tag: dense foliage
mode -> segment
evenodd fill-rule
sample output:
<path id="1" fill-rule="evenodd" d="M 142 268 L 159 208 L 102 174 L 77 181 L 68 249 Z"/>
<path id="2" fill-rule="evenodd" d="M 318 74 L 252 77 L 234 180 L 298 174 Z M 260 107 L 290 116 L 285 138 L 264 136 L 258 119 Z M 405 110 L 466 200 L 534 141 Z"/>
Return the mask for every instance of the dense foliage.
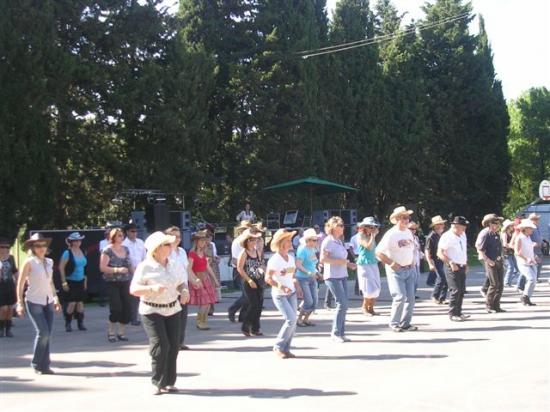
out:
<path id="1" fill-rule="evenodd" d="M 3 157 L 0 167 L 0 232 L 14 235 L 20 226 L 43 227 L 100 225 L 108 218 L 125 218 L 130 205 L 119 207 L 110 203 L 117 190 L 144 187 L 185 194 L 188 207 L 215 221 L 232 218 L 246 198 L 252 200 L 256 213 L 288 207 L 308 208 L 308 193 L 267 193 L 262 188 L 285 180 L 313 175 L 359 188 L 357 195 L 316 199 L 315 207 L 346 205 L 384 218 L 397 203 L 416 208 L 422 220 L 436 214 L 462 213 L 475 220 L 489 211 L 500 211 L 508 191 L 510 166 L 507 145 L 508 115 L 482 19 L 478 35 L 470 34 L 471 6 L 462 0 L 439 0 L 425 7 L 425 18 L 408 26 L 414 28 L 467 12 L 467 18 L 402 35 L 385 42 L 338 53 L 304 59 L 298 52 L 395 33 L 402 25 L 402 17 L 389 1 L 341 0 L 329 20 L 325 0 L 181 0 L 177 14 L 168 13 L 160 0 L 135 1 L 127 0 L 0 0 L 0 141 Z M 543 162 L 548 162 L 545 148 Z"/>

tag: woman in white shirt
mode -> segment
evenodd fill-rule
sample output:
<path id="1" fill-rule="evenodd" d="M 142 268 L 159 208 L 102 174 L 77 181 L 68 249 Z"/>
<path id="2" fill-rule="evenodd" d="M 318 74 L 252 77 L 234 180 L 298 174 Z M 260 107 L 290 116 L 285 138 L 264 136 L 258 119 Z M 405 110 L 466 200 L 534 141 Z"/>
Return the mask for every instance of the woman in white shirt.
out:
<path id="1" fill-rule="evenodd" d="M 189 300 L 189 292 L 184 281 L 184 276 L 180 266 L 175 260 L 169 259 L 172 249 L 172 245 L 176 240 L 175 236 L 167 235 L 161 232 L 155 232 L 146 239 L 145 244 L 147 251 L 147 258 L 138 265 L 131 283 L 130 292 L 135 296 L 140 296 L 139 312 L 142 316 L 143 325 L 149 339 L 149 347 L 152 360 L 152 382 L 155 388 L 153 393 L 157 395 L 170 392 L 176 392 L 179 390 L 174 386 L 177 376 L 176 364 L 179 348 L 181 329 L 181 304 L 186 304 Z"/>
<path id="2" fill-rule="evenodd" d="M 527 282 L 524 289 L 522 297 L 522 303 L 526 306 L 532 306 L 536 305 L 529 300 L 535 288 L 537 272 L 537 259 L 534 252 L 535 243 L 531 240 L 530 236 L 536 228 L 535 224 L 529 219 L 522 219 L 521 223 L 517 226 L 520 232 L 515 238 L 515 242 L 514 249 L 520 274 L 524 276 Z"/>
<path id="3" fill-rule="evenodd" d="M 50 341 L 52 332 L 54 311 L 59 312 L 61 308 L 53 281 L 53 260 L 45 257 L 52 239 L 44 237 L 37 233 L 24 243 L 23 250 L 30 250 L 31 256 L 25 260 L 17 284 L 17 304 L 16 308 L 18 315 L 22 317 L 27 310 L 36 332 L 33 355 L 31 365 L 37 374 L 55 374 L 50 368 Z M 24 298 L 25 284 L 29 284 Z M 26 309 L 23 303 L 25 301 Z"/>
<path id="4" fill-rule="evenodd" d="M 172 226 L 164 231 L 165 234 L 174 236 L 175 240 L 172 246 L 172 251 L 169 257 L 179 263 L 183 278 L 184 284 L 183 288 L 188 289 L 189 279 L 188 267 L 189 265 L 187 254 L 183 248 L 179 246 L 181 242 L 181 233 L 180 228 L 176 226 Z M 181 325 L 180 346 L 180 350 L 189 350 L 189 347 L 184 343 L 188 316 L 188 304 L 181 304 L 182 311 L 181 312 Z"/>
<path id="5" fill-rule="evenodd" d="M 275 344 L 273 350 L 281 359 L 293 358 L 296 356 L 290 352 L 290 345 L 296 329 L 297 313 L 297 296 L 302 298 L 302 291 L 294 275 L 296 270 L 294 257 L 288 253 L 292 248 L 292 238 L 297 232 L 284 229 L 279 229 L 274 235 L 271 241 L 271 250 L 275 252 L 269 260 L 267 266 L 266 283 L 272 286 L 272 296 L 274 304 L 284 317 L 285 322 L 280 330 Z"/>

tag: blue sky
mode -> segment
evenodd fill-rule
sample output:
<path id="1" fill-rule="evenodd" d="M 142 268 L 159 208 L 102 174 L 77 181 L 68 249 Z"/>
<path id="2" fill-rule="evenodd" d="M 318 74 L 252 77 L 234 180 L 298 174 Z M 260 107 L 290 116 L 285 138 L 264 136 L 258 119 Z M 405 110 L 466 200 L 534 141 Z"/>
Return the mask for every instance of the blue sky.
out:
<path id="1" fill-rule="evenodd" d="M 515 99 L 524 91 L 531 87 L 544 86 L 550 89 L 550 0 L 471 0 L 474 13 L 483 15 L 494 56 L 494 63 L 498 78 L 502 81 L 504 93 L 507 99 Z M 421 6 L 427 2 L 424 0 L 392 0 L 400 12 L 408 12 L 407 17 L 417 20 L 423 17 Z M 330 16 L 338 0 L 327 0 L 327 5 Z M 477 32 L 477 20 L 471 30 Z"/>

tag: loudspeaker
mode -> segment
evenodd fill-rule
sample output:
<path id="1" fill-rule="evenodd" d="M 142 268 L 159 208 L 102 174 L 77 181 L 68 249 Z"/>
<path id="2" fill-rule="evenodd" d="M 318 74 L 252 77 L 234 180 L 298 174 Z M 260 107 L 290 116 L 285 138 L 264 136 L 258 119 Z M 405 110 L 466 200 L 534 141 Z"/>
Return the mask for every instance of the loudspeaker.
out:
<path id="1" fill-rule="evenodd" d="M 357 224 L 357 210 L 355 209 L 343 209 L 340 211 L 340 215 L 343 220 L 345 225 L 353 225 Z"/>
<path id="2" fill-rule="evenodd" d="M 138 231 L 138 236 L 140 239 L 144 239 L 147 237 L 146 218 L 146 212 L 142 211 L 132 211 L 131 214 L 131 222 L 136 225 L 137 233 Z"/>
<path id="3" fill-rule="evenodd" d="M 271 230 L 276 230 L 280 228 L 280 215 L 279 213 L 271 212 L 273 213 L 268 213 L 266 219 L 266 227 Z"/>
<path id="4" fill-rule="evenodd" d="M 329 210 L 314 210 L 312 216 L 312 225 L 319 225 L 322 231 L 324 228 L 324 223 L 329 219 L 331 215 Z"/>
<path id="5" fill-rule="evenodd" d="M 170 220 L 170 224 L 174 226 L 178 226 L 182 230 L 191 230 L 191 216 L 190 212 L 186 211 L 170 211 L 169 214 Z"/>
<path id="6" fill-rule="evenodd" d="M 283 222 L 283 226 L 286 227 L 300 227 L 302 224 L 304 216 L 303 213 L 297 210 L 289 210 L 291 211 L 286 211 L 284 217 Z"/>
<path id="7" fill-rule="evenodd" d="M 156 203 L 153 208 L 154 212 L 154 222 L 153 226 L 155 231 L 163 231 L 170 226 L 170 222 L 168 206 L 164 203 Z"/>

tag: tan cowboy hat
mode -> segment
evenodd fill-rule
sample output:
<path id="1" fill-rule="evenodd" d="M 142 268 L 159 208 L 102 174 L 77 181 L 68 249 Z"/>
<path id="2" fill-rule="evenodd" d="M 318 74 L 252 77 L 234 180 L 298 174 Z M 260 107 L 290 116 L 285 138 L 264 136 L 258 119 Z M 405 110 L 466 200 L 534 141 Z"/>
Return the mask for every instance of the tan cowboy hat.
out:
<path id="1" fill-rule="evenodd" d="M 41 233 L 34 233 L 28 240 L 24 242 L 23 246 L 23 250 L 26 251 L 30 249 L 37 243 L 41 243 L 46 244 L 46 247 L 50 247 L 49 246 L 52 240 L 52 238 L 48 238 L 44 237 Z"/>
<path id="2" fill-rule="evenodd" d="M 430 227 L 432 227 L 432 228 L 436 225 L 440 224 L 444 224 L 448 221 L 444 219 L 439 215 L 435 215 L 437 216 L 432 217 Z"/>
<path id="3" fill-rule="evenodd" d="M 390 216 L 390 221 L 393 225 L 397 223 L 397 218 L 403 215 L 410 215 L 414 213 L 412 210 L 407 210 L 404 206 L 400 206 L 396 208 L 395 208 L 393 212 Z"/>
<path id="4" fill-rule="evenodd" d="M 526 219 L 522 219 L 520 224 L 516 227 L 521 230 L 527 228 L 537 229 L 537 226 L 528 218 Z"/>
<path id="5" fill-rule="evenodd" d="M 408 229 L 415 230 L 419 228 L 417 227 L 419 227 L 417 223 L 413 221 L 412 221 L 407 225 Z"/>
<path id="6" fill-rule="evenodd" d="M 495 221 L 499 221 L 500 222 L 504 220 L 504 218 L 500 217 L 497 215 L 493 213 L 492 214 L 488 214 L 483 217 L 482 224 L 483 227 L 486 227 L 491 223 Z"/>
<path id="7" fill-rule="evenodd" d="M 239 243 L 241 247 L 245 248 L 246 243 L 248 239 L 253 238 L 260 238 L 262 235 L 262 233 L 258 231 L 253 231 L 250 229 L 246 229 L 239 237 Z"/>
<path id="8" fill-rule="evenodd" d="M 209 237 L 210 236 L 207 230 L 201 230 L 194 233 L 193 232 L 192 239 L 194 241 L 200 239 L 205 239 Z"/>
<path id="9" fill-rule="evenodd" d="M 257 231 L 262 232 L 262 233 L 266 231 L 266 229 L 263 225 L 262 222 L 257 222 L 259 223 L 253 224 L 250 226 L 255 229 Z"/>
<path id="10" fill-rule="evenodd" d="M 533 220 L 539 220 L 541 216 L 535 213 L 530 213 L 528 217 L 528 219 Z"/>
<path id="11" fill-rule="evenodd" d="M 280 242 L 285 239 L 294 237 L 295 234 L 296 236 L 297 231 L 290 231 L 286 229 L 279 229 L 274 235 L 271 241 L 270 247 L 273 252 L 278 252 Z"/>
<path id="12" fill-rule="evenodd" d="M 235 233 L 237 236 L 243 233 L 244 231 L 244 230 L 248 229 L 253 226 L 250 220 L 242 220 L 239 224 L 239 225 L 234 228 Z"/>

